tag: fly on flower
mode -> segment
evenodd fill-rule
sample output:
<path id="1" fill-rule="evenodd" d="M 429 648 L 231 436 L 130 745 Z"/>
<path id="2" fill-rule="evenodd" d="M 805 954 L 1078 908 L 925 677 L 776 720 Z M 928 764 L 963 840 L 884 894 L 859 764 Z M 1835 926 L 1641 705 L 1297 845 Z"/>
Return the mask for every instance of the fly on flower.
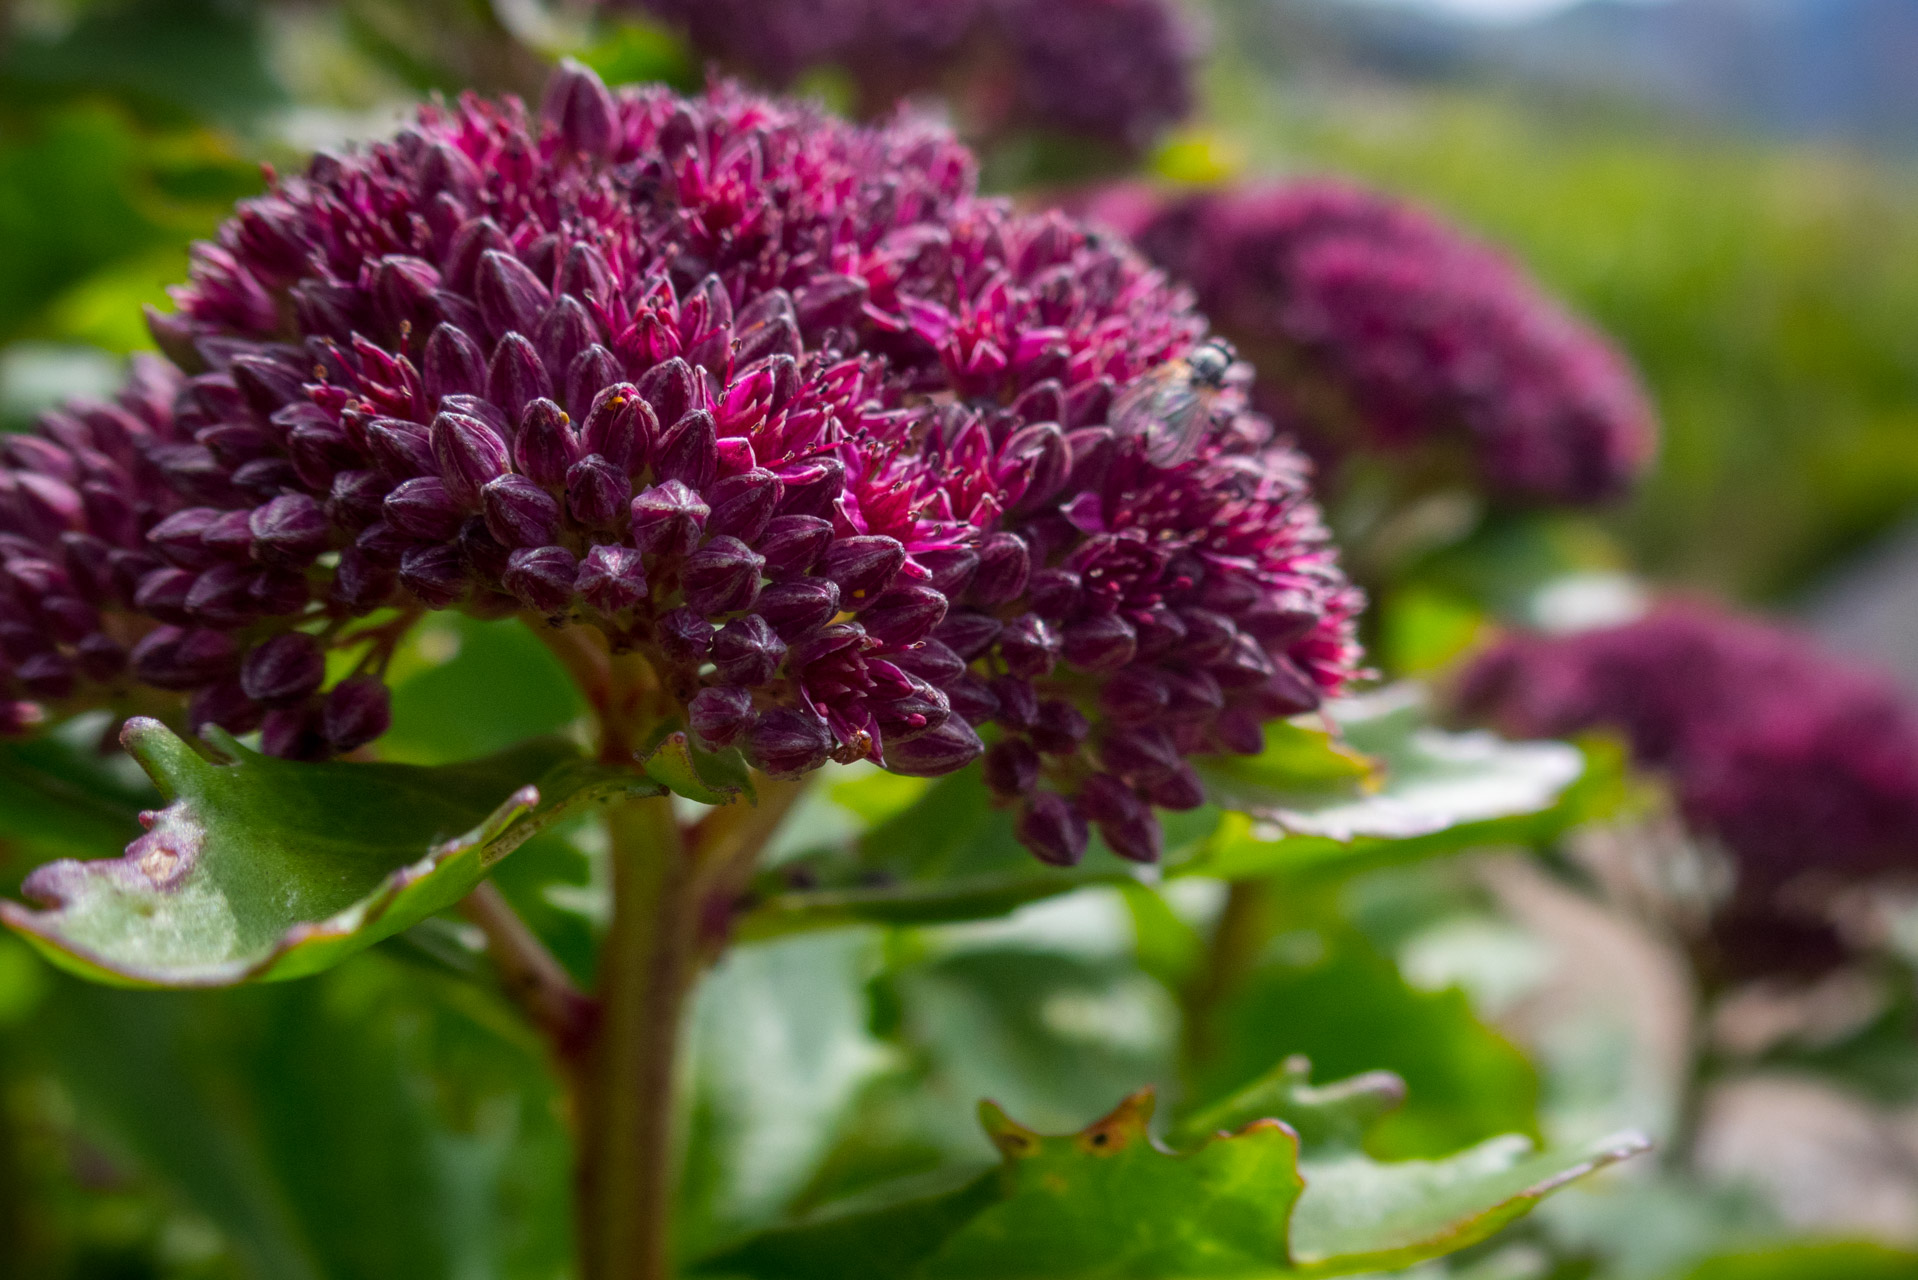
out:
<path id="1" fill-rule="evenodd" d="M 1175 466 L 1193 457 L 1202 441 L 1217 398 L 1237 357 L 1230 344 L 1216 338 L 1194 349 L 1187 356 L 1167 361 L 1145 372 L 1119 399 L 1110 417 L 1119 436 L 1137 435 L 1145 440 L 1148 460 L 1161 467 Z"/>

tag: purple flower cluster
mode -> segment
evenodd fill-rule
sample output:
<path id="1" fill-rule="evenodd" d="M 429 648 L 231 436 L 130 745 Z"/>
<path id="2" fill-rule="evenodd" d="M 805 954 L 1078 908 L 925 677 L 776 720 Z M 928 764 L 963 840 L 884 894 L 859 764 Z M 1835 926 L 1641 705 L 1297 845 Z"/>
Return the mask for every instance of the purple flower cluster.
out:
<path id="1" fill-rule="evenodd" d="M 1192 110 L 1191 70 L 1198 45 L 1170 0 L 949 0 L 933 4 L 904 0 L 640 0 L 644 7 L 684 31 L 696 50 L 734 72 L 782 89 L 810 69 L 831 65 L 852 77 L 866 114 L 887 114 L 902 99 L 933 93 L 952 101 L 973 137 L 988 138 L 1033 128 L 1099 139 L 1133 153 L 1142 150 Z"/>
<path id="2" fill-rule="evenodd" d="M 1162 201 L 1136 187 L 1120 187 L 1093 200 L 1091 214 L 1130 233 L 1148 257 L 1197 289 L 1201 307 L 1262 373 L 1258 405 L 1329 464 L 1359 452 L 1393 455 L 1399 465 L 1475 484 L 1493 497 L 1522 502 L 1588 504 L 1617 495 L 1647 466 L 1656 444 L 1655 416 L 1627 360 L 1607 340 L 1552 301 L 1514 263 L 1422 210 L 1348 183 L 1317 179 L 1259 185 Z"/>
<path id="3" fill-rule="evenodd" d="M 56 413 L 7 453 L 0 508 L 13 628 L 46 640 L 7 649 L 7 696 L 77 705 L 122 693 L 121 662 L 140 684 L 192 693 L 191 724 L 262 730 L 269 752 L 307 758 L 367 743 L 386 727 L 382 655 L 420 610 L 448 608 L 600 630 L 615 651 L 641 651 L 694 733 L 780 777 L 863 758 L 910 775 L 948 773 L 986 752 L 977 728 L 999 726 L 987 769 L 995 790 L 1021 804 L 1021 834 L 1043 857 L 1069 862 L 1084 852 L 1089 819 L 1128 857 L 1157 856 L 1152 805 L 1197 805 L 1192 752 L 1258 749 L 1261 719 L 1311 707 L 1352 673 L 1355 594 L 1340 573 L 1294 455 L 1233 389 L 1220 395 L 1197 456 L 1171 468 L 1149 462 L 1141 428 L 1107 421 L 1126 387 L 1191 351 L 1205 332 L 1187 297 L 1125 248 L 1059 216 L 1024 217 L 974 195 L 971 159 L 945 135 L 910 124 L 866 130 L 724 87 L 692 99 L 649 88 L 613 94 L 582 68 L 559 72 L 536 120 L 511 101 L 428 108 L 395 141 L 328 156 L 239 209 L 154 329 L 179 371 L 144 368 L 123 406 Z M 328 650 L 362 653 L 359 673 L 327 690 Z"/>
<path id="4" fill-rule="evenodd" d="M 1807 964 L 1809 957 L 1839 955 L 1835 934 L 1784 909 L 1792 891 L 1879 876 L 1918 864 L 1918 715 L 1887 681 L 1845 666 L 1792 631 L 1697 604 L 1671 603 L 1628 625 L 1566 636 L 1511 637 L 1476 659 L 1461 678 L 1458 703 L 1466 714 L 1516 736 L 1557 736 L 1604 726 L 1626 736 L 1635 762 L 1668 775 L 1687 824 L 1731 853 L 1738 870 L 1738 888 L 1714 927 L 1726 966 L 1744 972 Z"/>

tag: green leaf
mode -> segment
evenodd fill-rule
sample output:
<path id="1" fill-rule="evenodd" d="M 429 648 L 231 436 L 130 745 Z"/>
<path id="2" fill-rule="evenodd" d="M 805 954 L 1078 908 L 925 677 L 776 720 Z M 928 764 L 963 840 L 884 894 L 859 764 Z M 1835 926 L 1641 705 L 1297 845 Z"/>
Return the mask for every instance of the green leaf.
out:
<path id="1" fill-rule="evenodd" d="M 787 1227 L 764 1231 L 700 1264 L 702 1273 L 798 1280 L 856 1275 L 865 1280 L 1072 1280 L 1126 1276 L 1138 1280 L 1247 1280 L 1256 1277 L 1341 1275 L 1441 1256 L 1482 1239 L 1565 1182 L 1644 1149 L 1643 1140 L 1627 1135 L 1580 1154 L 1526 1158 L 1524 1139 L 1505 1139 L 1439 1163 L 1378 1164 L 1359 1156 L 1301 1165 L 1298 1134 L 1277 1119 L 1259 1119 L 1181 1153 L 1166 1149 L 1148 1135 L 1153 1095 L 1148 1089 L 1130 1097 L 1108 1116 L 1076 1134 L 1049 1138 L 1012 1121 L 995 1104 L 982 1104 L 982 1121 L 1002 1156 L 999 1169 L 932 1187 L 910 1182 L 888 1197 L 868 1196 Z"/>
<path id="2" fill-rule="evenodd" d="M 1408 986 L 1390 958 L 1377 952 L 1355 931 L 1328 923 L 1279 935 L 1266 949 L 1266 958 L 1214 1014 L 1216 1049 L 1197 1065 L 1191 1097 L 1203 1107 L 1216 1105 L 1264 1082 L 1271 1064 L 1296 1055 L 1311 1060 L 1325 1079 L 1337 1080 L 1380 1069 L 1396 1073 L 1410 1089 L 1407 1105 L 1387 1115 L 1368 1133 L 1367 1148 L 1377 1156 L 1440 1156 L 1503 1133 L 1536 1133 L 1537 1077 L 1524 1053 L 1476 1018 L 1466 994 L 1456 989 L 1428 993 Z"/>
<path id="3" fill-rule="evenodd" d="M 679 1210 L 681 1247 L 694 1254 L 780 1218 L 821 1162 L 863 1088 L 892 1058 L 871 1033 L 868 984 L 879 964 L 880 942 L 876 929 L 798 936 L 753 948 L 733 948 L 700 986 L 688 1030 L 692 1113 Z"/>
<path id="4" fill-rule="evenodd" d="M 793 931 L 854 923 L 923 924 L 988 918 L 1005 914 L 1019 906 L 1093 884 L 1136 882 L 1143 870 L 1109 852 L 1096 837 L 1081 865 L 1066 870 L 1041 863 L 1015 839 L 1013 813 L 992 799 L 976 766 L 934 781 L 915 801 L 874 826 L 849 849 L 827 850 L 789 860 L 761 877 L 755 887 L 756 907 L 739 922 L 739 937 L 750 939 Z M 1166 814 L 1168 866 L 1188 857 L 1218 823 L 1218 812 L 1205 808 L 1188 814 Z"/>
<path id="5" fill-rule="evenodd" d="M 48 864 L 26 886 L 45 910 L 0 902 L 0 917 L 60 965 L 101 981 L 146 986 L 214 986 L 311 974 L 460 900 L 506 853 L 577 804 L 620 792 L 659 792 L 638 776 L 588 764 L 564 741 L 540 740 L 478 762 L 444 767 L 279 761 L 253 753 L 223 734 L 216 741 L 232 763 L 213 764 L 155 720 L 129 721 L 122 742 L 171 801 L 121 859 Z"/>
<path id="6" fill-rule="evenodd" d="M 104 849 L 123 846 L 139 835 L 139 813 L 159 805 L 159 795 L 131 761 L 121 754 L 103 755 L 95 746 L 109 721 L 87 715 L 31 740 L 0 743 L 0 841 L 0 876 L 10 889 L 17 875 L 52 858 L 94 856 Z"/>
<path id="7" fill-rule="evenodd" d="M 1574 1180 L 1648 1149 L 1650 1142 L 1634 1133 L 1604 1140 L 1580 1152 L 1533 1154 L 1530 1140 L 1510 1134 L 1443 1160 L 1380 1163 L 1356 1154 L 1333 1160 L 1308 1160 L 1304 1166 L 1306 1188 L 1292 1221 L 1291 1247 L 1294 1263 L 1308 1276 L 1335 1276 L 1397 1269 L 1475 1245 L 1525 1213 L 1548 1194 Z"/>
<path id="8" fill-rule="evenodd" d="M 1176 1145 L 1185 1146 L 1212 1134 L 1239 1129 L 1259 1118 L 1276 1118 L 1291 1126 L 1308 1150 L 1357 1149 L 1369 1129 L 1384 1115 L 1401 1107 L 1406 1099 L 1406 1082 L 1390 1071 L 1372 1071 L 1321 1087 L 1310 1084 L 1311 1060 L 1296 1054 L 1244 1088 L 1180 1121 L 1171 1136 Z"/>
<path id="9" fill-rule="evenodd" d="M 658 784 L 676 794 L 706 805 L 725 805 L 743 797 L 750 802 L 756 799 L 749 769 L 743 757 L 735 748 L 718 753 L 708 752 L 694 744 L 686 731 L 667 726 L 641 754 L 643 771 Z"/>
<path id="10" fill-rule="evenodd" d="M 1215 803 L 1239 816 L 1229 816 L 1203 852 L 1179 871 L 1236 879 L 1334 864 L 1351 867 L 1492 843 L 1532 841 L 1563 826 L 1572 808 L 1564 802 L 1587 768 L 1578 749 L 1555 742 L 1507 743 L 1485 732 L 1446 733 L 1431 726 L 1423 695 L 1415 686 L 1403 685 L 1333 704 L 1327 709 L 1342 735 L 1338 744 L 1325 737 L 1314 746 L 1311 732 L 1291 724 L 1275 726 L 1260 757 L 1213 757 L 1201 763 L 1200 772 Z M 1373 770 L 1355 769 L 1350 752 L 1373 761 Z"/>
<path id="11" fill-rule="evenodd" d="M 52 974 L 53 995 L 24 1029 L 22 1044 L 73 1100 L 74 1124 L 88 1142 L 152 1178 L 226 1238 L 243 1275 L 281 1280 L 420 1280 L 428 1276 L 558 1276 L 570 1255 L 566 1184 L 567 1142 L 544 1050 L 511 1011 L 468 983 L 434 977 L 371 952 L 311 982 L 192 992 L 119 991 Z"/>
<path id="12" fill-rule="evenodd" d="M 517 620 L 483 621 L 453 612 L 432 614 L 410 633 L 395 655 L 387 676 L 393 688 L 393 726 L 378 742 L 382 759 L 413 764 L 447 764 L 497 752 L 534 736 L 559 733 L 586 712 L 584 701 L 563 667 L 529 627 Z"/>

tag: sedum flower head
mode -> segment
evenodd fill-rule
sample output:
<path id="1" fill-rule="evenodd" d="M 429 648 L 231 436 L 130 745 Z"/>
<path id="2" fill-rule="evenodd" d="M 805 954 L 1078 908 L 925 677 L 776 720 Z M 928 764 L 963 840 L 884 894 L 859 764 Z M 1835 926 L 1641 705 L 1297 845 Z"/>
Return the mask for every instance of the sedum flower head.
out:
<path id="1" fill-rule="evenodd" d="M 1118 413 L 1135 383 L 1172 377 L 1205 334 L 1186 297 L 1124 247 L 1059 216 L 1027 217 L 974 195 L 971 159 L 944 134 L 910 123 L 868 130 L 723 86 L 693 99 L 650 88 L 615 93 L 572 66 L 557 74 L 538 118 L 511 101 L 428 108 L 396 140 L 329 156 L 240 208 L 153 326 L 178 368 L 144 363 L 121 405 L 59 412 L 9 449 L 0 517 L 9 586 L 8 695 L 22 724 L 38 699 L 76 707 L 125 679 L 191 694 L 191 723 L 261 730 L 268 751 L 303 758 L 362 745 L 386 728 L 377 663 L 328 687 L 327 650 L 365 643 L 375 610 L 450 609 L 600 630 L 616 651 L 640 651 L 693 731 L 782 777 L 861 758 L 907 774 L 942 774 L 978 758 L 994 725 L 993 785 L 1019 803 L 1026 842 L 1061 862 L 1083 851 L 1088 818 L 1132 857 L 1154 856 L 1157 829 L 1146 806 L 1197 804 L 1190 753 L 1257 749 L 1257 719 L 1313 706 L 1352 672 L 1355 595 L 1338 572 L 1295 454 L 1272 442 L 1235 381 L 1209 397 L 1202 432 L 1176 466 L 1153 461 L 1155 426 Z"/>
<path id="2" fill-rule="evenodd" d="M 1888 681 L 1848 667 L 1792 631 L 1697 604 L 1669 603 L 1631 624 L 1567 636 L 1515 636 L 1480 656 L 1463 675 L 1458 698 L 1466 713 L 1519 736 L 1561 735 L 1603 727 L 1624 735 L 1637 763 L 1668 775 L 1687 825 L 1729 851 L 1737 867 L 1738 887 L 1713 925 L 1724 963 L 1739 972 L 1802 966 L 1839 955 L 1836 934 L 1789 912 L 1792 889 L 1878 876 L 1909 866 L 1918 844 L 1918 716 Z"/>
<path id="3" fill-rule="evenodd" d="M 784 0 L 641 0 L 645 8 L 684 31 L 697 52 L 761 83 L 784 89 L 810 69 L 831 66 L 849 75 L 866 109 L 883 115 L 900 100 L 932 93 L 950 98 L 972 133 L 983 138 L 1023 130 L 1041 130 L 1093 138 L 1134 154 L 1149 147 L 1165 129 L 1185 118 L 1193 106 L 1192 68 L 1198 45 L 1170 0 L 954 0 L 931 4 L 908 0 L 818 0 L 796 5 Z"/>
<path id="4" fill-rule="evenodd" d="M 1510 501 L 1585 504 L 1616 496 L 1644 469 L 1655 447 L 1655 416 L 1628 362 L 1606 339 L 1551 300 L 1517 265 L 1423 210 L 1345 182 L 1312 179 L 1209 192 L 1164 202 L 1135 187 L 1120 187 L 1093 202 L 1096 215 L 1129 231 L 1149 257 L 1196 288 L 1202 308 L 1262 371 L 1259 405 L 1328 463 L 1355 453 L 1379 453 L 1445 472 L 1464 470 L 1488 495 Z"/>

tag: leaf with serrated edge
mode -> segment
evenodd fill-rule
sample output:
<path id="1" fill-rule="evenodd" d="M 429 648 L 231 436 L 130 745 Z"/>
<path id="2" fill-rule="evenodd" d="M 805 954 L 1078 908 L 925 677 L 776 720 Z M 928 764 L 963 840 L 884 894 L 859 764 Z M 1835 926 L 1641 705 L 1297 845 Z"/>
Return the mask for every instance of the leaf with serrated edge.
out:
<path id="1" fill-rule="evenodd" d="M 458 901 L 482 879 L 488 867 L 577 804 L 623 792 L 659 794 L 659 787 L 634 773 L 592 765 L 564 740 L 537 740 L 480 761 L 448 766 L 287 762 L 259 755 L 214 730 L 208 737 L 232 763 L 213 763 L 155 720 L 129 721 L 121 740 L 170 801 L 120 859 L 54 862 L 38 870 L 23 889 L 43 910 L 0 902 L 0 917 L 59 965 L 96 980 L 134 986 L 203 987 L 296 977 L 315 972 Z"/>
<path id="2" fill-rule="evenodd" d="M 1076 1280 L 1120 1276 L 1141 1280 L 1249 1280 L 1253 1277 L 1331 1276 L 1398 1267 L 1458 1250 L 1490 1234 L 1572 1179 L 1644 1149 L 1644 1139 L 1629 1134 L 1576 1156 L 1530 1156 L 1523 1138 L 1500 1139 L 1444 1161 L 1379 1164 L 1359 1155 L 1300 1164 L 1298 1135 L 1279 1119 L 1258 1119 L 1178 1153 L 1156 1143 L 1147 1132 L 1153 1093 L 1145 1089 L 1078 1134 L 1048 1138 L 1017 1124 L 988 1102 L 981 1117 L 1003 1160 L 999 1168 L 931 1192 L 923 1188 L 866 1198 L 791 1226 L 764 1231 L 696 1266 L 697 1273 L 774 1280 L 820 1280 L 854 1274 L 865 1280 Z"/>
<path id="3" fill-rule="evenodd" d="M 1570 1182 L 1649 1149 L 1650 1141 L 1633 1132 L 1608 1138 L 1579 1153 L 1533 1153 L 1529 1140 L 1515 1134 L 1497 1138 L 1446 1159 L 1375 1162 L 1361 1155 L 1305 1163 L 1306 1190 L 1292 1219 L 1291 1252 L 1296 1266 L 1308 1276 L 1335 1276 L 1394 1270 L 1463 1249 L 1486 1238 L 1525 1213 L 1547 1195 Z"/>

